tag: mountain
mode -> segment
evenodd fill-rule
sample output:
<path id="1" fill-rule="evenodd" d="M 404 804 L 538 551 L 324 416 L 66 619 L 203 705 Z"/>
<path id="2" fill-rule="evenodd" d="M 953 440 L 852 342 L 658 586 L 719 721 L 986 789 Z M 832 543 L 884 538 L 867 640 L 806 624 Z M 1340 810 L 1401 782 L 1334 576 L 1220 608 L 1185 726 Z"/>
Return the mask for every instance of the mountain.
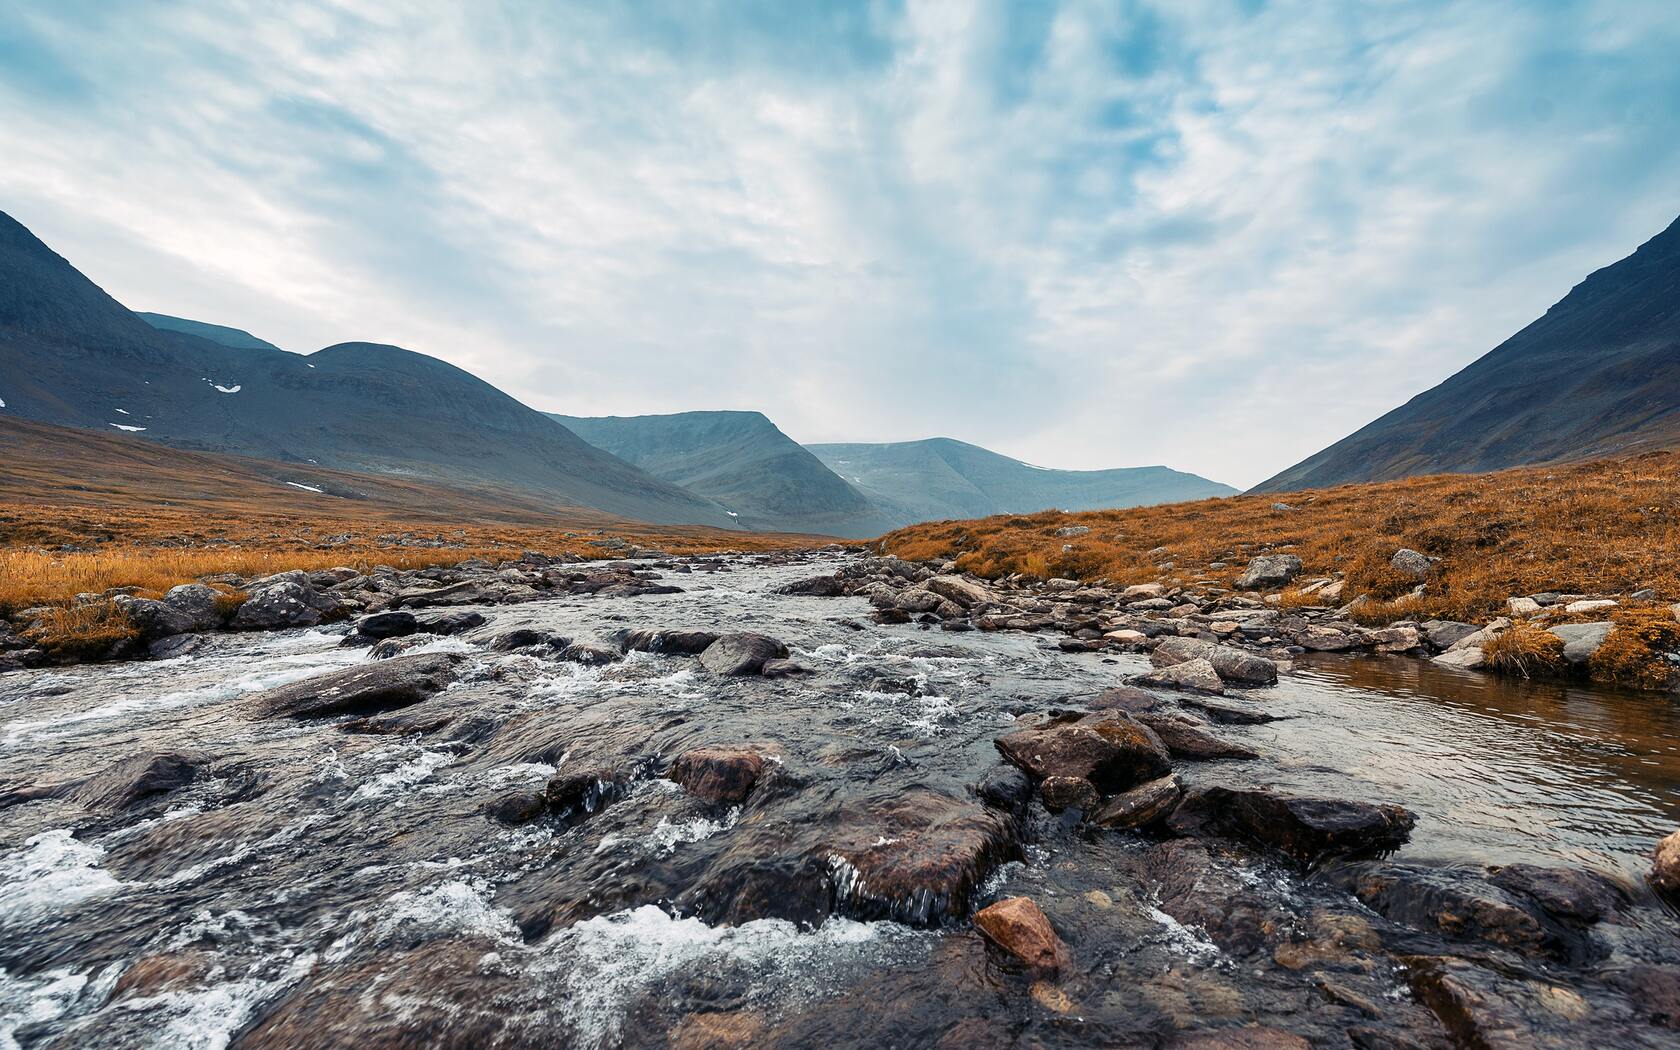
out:
<path id="1" fill-rule="evenodd" d="M 697 411 L 674 414 L 624 417 L 578 417 L 549 414 L 586 441 L 660 478 L 715 501 L 749 528 L 855 537 L 876 536 L 898 524 L 760 413 L 747 411 Z"/>
<path id="2" fill-rule="evenodd" d="M 459 368 L 401 348 L 368 343 L 341 343 L 306 357 L 273 349 L 233 347 L 194 334 L 157 329 L 120 305 L 14 220 L 0 214 L 0 411 L 46 423 L 139 434 L 175 447 L 462 484 L 505 485 L 537 492 L 553 503 L 596 510 L 638 521 L 739 527 L 719 506 L 600 451 L 562 426 Z"/>
<path id="3" fill-rule="evenodd" d="M 1490 471 L 1523 464 L 1584 459 L 1680 446 L 1680 223 L 1679 219 L 1628 257 L 1593 273 L 1541 317 L 1462 371 L 1344 439 L 1256 487 L 1256 491 L 1273 492 L 1433 473 Z"/>
<path id="4" fill-rule="evenodd" d="M 135 311 L 136 315 L 154 328 L 165 331 L 195 336 L 235 349 L 249 349 L 278 351 L 280 348 L 243 330 L 204 322 L 144 311 Z"/>
<path id="5" fill-rule="evenodd" d="M 1158 466 L 1086 471 L 1057 470 L 1035 466 L 946 437 L 919 441 L 881 444 L 815 444 L 806 446 L 818 459 L 874 501 L 899 524 L 942 519 L 982 517 L 1003 513 L 1030 513 L 1050 508 L 1072 511 L 1148 505 L 1235 494 L 1233 488 L 1193 475 Z"/>

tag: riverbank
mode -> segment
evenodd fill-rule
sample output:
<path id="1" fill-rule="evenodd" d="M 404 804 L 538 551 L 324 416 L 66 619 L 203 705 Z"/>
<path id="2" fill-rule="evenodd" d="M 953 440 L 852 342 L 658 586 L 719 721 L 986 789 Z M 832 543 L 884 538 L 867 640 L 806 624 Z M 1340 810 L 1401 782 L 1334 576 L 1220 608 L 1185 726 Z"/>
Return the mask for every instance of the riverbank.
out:
<path id="1" fill-rule="evenodd" d="M 1070 514 L 1058 512 L 919 525 L 884 536 L 877 549 L 909 561 L 940 561 L 1023 594 L 1080 583 L 1119 593 L 1139 583 L 1162 588 L 1146 598 L 1181 598 L 1197 607 L 1271 609 L 1272 639 L 1310 649 L 1441 652 L 1474 631 L 1484 632 L 1461 664 L 1523 674 L 1576 674 L 1639 688 L 1672 688 L 1677 682 L 1670 654 L 1680 649 L 1680 624 L 1668 609 L 1680 592 L 1680 457 L 1656 452 L 1639 458 L 1471 475 L 1448 475 L 1271 496 L 1244 496 L 1165 506 Z M 1480 647 L 1514 623 L 1533 627 L 1488 652 Z M 1112 629 L 1136 628 L 1154 637 L 1158 629 L 1116 623 Z M 1144 607 L 1150 621 L 1171 606 Z"/>

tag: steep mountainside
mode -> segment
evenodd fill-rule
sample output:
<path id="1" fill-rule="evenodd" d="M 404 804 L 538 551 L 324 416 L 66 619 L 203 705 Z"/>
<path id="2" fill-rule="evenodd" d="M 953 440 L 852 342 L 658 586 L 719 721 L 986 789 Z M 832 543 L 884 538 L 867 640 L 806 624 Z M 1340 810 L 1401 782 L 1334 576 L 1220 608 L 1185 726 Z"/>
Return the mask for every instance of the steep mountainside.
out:
<path id="1" fill-rule="evenodd" d="M 740 411 L 699 411 L 675 414 L 626 417 L 590 417 L 552 416 L 586 441 L 657 476 L 715 501 L 749 527 L 856 537 L 876 536 L 897 524 L 807 450 L 790 439 L 761 413 Z"/>
<path id="2" fill-rule="evenodd" d="M 396 347 L 347 342 L 306 357 L 273 350 L 230 347 L 198 336 L 155 329 L 99 289 L 10 217 L 0 216 L 0 411 L 48 423 L 140 434 L 176 447 L 461 483 L 511 485 L 537 492 L 552 502 L 591 508 L 633 520 L 737 527 L 735 521 L 713 502 L 654 477 L 586 443 L 559 424 L 454 366 Z"/>
<path id="3" fill-rule="evenodd" d="M 135 311 L 136 315 L 156 329 L 196 336 L 232 348 L 243 349 L 276 350 L 280 348 L 243 330 L 204 322 L 144 311 Z"/>
<path id="4" fill-rule="evenodd" d="M 1280 491 L 1442 472 L 1479 472 L 1532 463 L 1581 459 L 1680 446 L 1680 223 L 1680 218 L 1632 255 L 1589 276 L 1543 316 L 1462 371 L 1339 442 L 1257 486 L 1256 491 Z"/>
<path id="5" fill-rule="evenodd" d="M 980 517 L 1003 513 L 1028 513 L 1052 508 L 1071 511 L 1137 506 L 1229 495 L 1237 490 L 1204 478 L 1158 466 L 1088 471 L 1057 470 L 1038 467 L 968 444 L 943 437 L 920 441 L 879 444 L 817 444 L 806 446 L 828 467 L 858 488 L 902 524 L 939 519 Z"/>

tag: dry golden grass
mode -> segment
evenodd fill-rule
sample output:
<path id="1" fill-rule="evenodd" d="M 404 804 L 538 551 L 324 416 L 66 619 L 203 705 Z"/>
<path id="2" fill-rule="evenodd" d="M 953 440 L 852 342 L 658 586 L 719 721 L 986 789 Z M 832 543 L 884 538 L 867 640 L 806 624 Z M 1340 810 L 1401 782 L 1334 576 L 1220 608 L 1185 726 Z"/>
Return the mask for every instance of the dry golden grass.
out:
<path id="1" fill-rule="evenodd" d="M 1529 678 L 1562 676 L 1568 670 L 1563 656 L 1564 641 L 1541 627 L 1525 623 L 1517 623 L 1482 648 L 1488 668 L 1497 672 Z"/>
<path id="2" fill-rule="evenodd" d="M 1576 593 L 1625 593 L 1650 586 L 1671 599 L 1680 593 L 1680 455 L 1652 453 L 1634 459 L 1515 470 L 1477 475 L 1442 475 L 1277 495 L 1250 495 L 1154 507 L 1067 514 L 1058 512 L 917 525 L 882 538 L 881 549 L 905 558 L 955 557 L 960 568 L 990 577 L 1021 573 L 1125 584 L 1210 578 L 1230 586 L 1254 554 L 1289 551 L 1303 559 L 1305 577 L 1345 574 L 1344 602 L 1362 593 L 1372 595 L 1358 618 L 1381 623 L 1396 617 L 1484 620 L 1500 613 L 1508 596 L 1551 590 Z M 1416 583 L 1389 568 L 1389 558 L 1403 546 L 1440 558 L 1421 600 L 1398 605 L 1390 602 Z M 1089 526 L 1090 534 L 1066 540 L 1053 534 L 1068 524 Z M 1281 498 L 1294 509 L 1273 509 Z"/>
<path id="3" fill-rule="evenodd" d="M 1590 674 L 1596 680 L 1642 689 L 1666 689 L 1675 677 L 1675 670 L 1665 658 L 1664 653 L 1680 651 L 1680 624 L 1669 609 L 1626 609 L 1614 617 L 1615 627 L 1588 663 Z"/>
<path id="4" fill-rule="evenodd" d="M 58 658 L 69 659 L 99 659 L 119 643 L 136 638 L 139 632 L 122 612 L 109 599 L 77 605 L 52 608 L 24 633 L 39 647 Z"/>

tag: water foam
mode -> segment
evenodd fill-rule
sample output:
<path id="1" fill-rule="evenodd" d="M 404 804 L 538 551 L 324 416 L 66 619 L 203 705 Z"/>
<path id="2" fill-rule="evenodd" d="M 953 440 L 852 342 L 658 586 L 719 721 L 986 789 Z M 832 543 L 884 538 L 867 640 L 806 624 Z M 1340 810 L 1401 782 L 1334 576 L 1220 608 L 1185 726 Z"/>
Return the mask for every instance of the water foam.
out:
<path id="1" fill-rule="evenodd" d="M 80 901 L 114 893 L 125 885 L 98 865 L 105 852 L 102 847 L 75 839 L 71 829 L 52 829 L 26 839 L 24 851 L 0 858 L 0 929 L 27 928 L 58 914 Z"/>

